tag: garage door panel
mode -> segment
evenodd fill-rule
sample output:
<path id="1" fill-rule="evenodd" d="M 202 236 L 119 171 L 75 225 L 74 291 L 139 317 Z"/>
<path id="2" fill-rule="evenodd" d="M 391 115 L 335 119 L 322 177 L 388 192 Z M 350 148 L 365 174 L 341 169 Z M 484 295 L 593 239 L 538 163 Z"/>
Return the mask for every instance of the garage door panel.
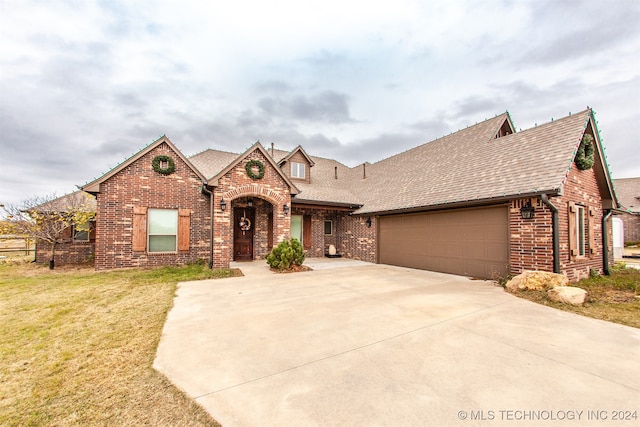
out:
<path id="1" fill-rule="evenodd" d="M 504 251 L 504 247 L 501 245 L 494 244 L 490 244 L 486 246 L 486 260 L 502 261 L 506 262 L 508 259 L 508 253 Z"/>
<path id="2" fill-rule="evenodd" d="M 466 229 L 459 230 L 463 233 L 462 239 L 465 239 L 469 241 L 482 241 L 486 239 L 486 232 L 484 228 L 479 226 L 471 226 Z"/>
<path id="3" fill-rule="evenodd" d="M 380 262 L 395 265 L 484 278 L 494 278 L 498 276 L 505 276 L 508 271 L 508 222 L 507 207 L 502 206 L 487 208 L 381 217 L 379 237 Z"/>
<path id="4" fill-rule="evenodd" d="M 494 225 L 487 226 L 483 232 L 485 241 L 493 241 L 503 243 L 505 236 L 505 225 L 503 224 L 502 226 Z"/>
<path id="5" fill-rule="evenodd" d="M 466 245 L 462 248 L 462 252 L 465 258 L 478 259 L 487 259 L 488 248 L 478 245 Z"/>

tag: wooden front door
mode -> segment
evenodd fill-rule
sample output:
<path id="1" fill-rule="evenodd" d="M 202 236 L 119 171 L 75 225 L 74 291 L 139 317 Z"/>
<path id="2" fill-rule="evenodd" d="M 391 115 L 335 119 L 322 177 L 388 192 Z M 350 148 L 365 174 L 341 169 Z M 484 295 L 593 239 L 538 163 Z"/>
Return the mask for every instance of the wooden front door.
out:
<path id="1" fill-rule="evenodd" d="M 234 208 L 234 261 L 253 261 L 253 246 L 255 211 L 253 208 L 243 208 Z"/>

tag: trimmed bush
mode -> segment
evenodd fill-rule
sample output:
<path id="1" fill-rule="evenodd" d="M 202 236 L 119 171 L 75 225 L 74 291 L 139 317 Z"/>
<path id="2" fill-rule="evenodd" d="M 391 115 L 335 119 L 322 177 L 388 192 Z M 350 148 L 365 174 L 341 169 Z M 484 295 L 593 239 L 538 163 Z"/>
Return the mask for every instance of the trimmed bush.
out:
<path id="1" fill-rule="evenodd" d="M 300 242 L 297 239 L 293 238 L 290 240 L 285 240 L 272 249 L 270 253 L 266 255 L 266 260 L 270 267 L 279 270 L 286 270 L 291 268 L 294 266 L 300 266 L 304 263 L 305 256 L 303 248 Z"/>

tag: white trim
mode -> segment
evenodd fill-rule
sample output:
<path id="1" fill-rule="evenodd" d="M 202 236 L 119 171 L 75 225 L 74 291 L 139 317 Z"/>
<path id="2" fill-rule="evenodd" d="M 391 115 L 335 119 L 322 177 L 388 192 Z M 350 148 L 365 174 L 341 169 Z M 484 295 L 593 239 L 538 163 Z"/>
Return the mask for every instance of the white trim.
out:
<path id="1" fill-rule="evenodd" d="M 303 163 L 295 162 L 291 162 L 291 176 L 292 178 L 305 179 L 306 177 L 306 165 Z M 302 172 L 301 174 L 299 173 Z"/>

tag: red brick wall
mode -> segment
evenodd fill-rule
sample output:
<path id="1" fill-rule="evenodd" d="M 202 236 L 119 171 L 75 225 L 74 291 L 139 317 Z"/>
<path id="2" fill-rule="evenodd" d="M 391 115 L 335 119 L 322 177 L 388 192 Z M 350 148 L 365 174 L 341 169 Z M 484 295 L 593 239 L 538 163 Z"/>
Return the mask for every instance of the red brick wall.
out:
<path id="1" fill-rule="evenodd" d="M 626 213 L 617 217 L 621 218 L 623 222 L 624 232 L 624 242 L 640 242 L 640 213 L 632 214 Z"/>
<path id="2" fill-rule="evenodd" d="M 345 216 L 339 223 L 339 229 L 340 249 L 345 257 L 375 263 L 377 260 L 377 249 L 376 238 L 377 222 L 375 217 L 371 217 L 372 224 L 370 228 L 366 223 L 368 217 L 352 216 Z"/>
<path id="3" fill-rule="evenodd" d="M 65 229 L 62 235 L 62 241 L 56 245 L 56 249 L 54 259 L 56 265 L 73 264 L 82 264 L 93 265 L 94 261 L 95 243 L 95 223 L 91 222 L 90 241 L 75 241 L 72 237 L 72 227 Z M 36 251 L 35 262 L 40 263 L 49 263 L 52 244 L 39 239 L 36 243 Z"/>
<path id="4" fill-rule="evenodd" d="M 311 247 L 306 250 L 306 257 L 323 257 L 326 252 L 327 252 L 329 243 L 325 243 L 324 228 L 324 222 L 325 218 L 329 219 L 335 217 L 334 213 L 329 211 L 317 209 L 306 208 L 303 206 L 299 205 L 294 207 L 291 215 L 296 215 L 311 216 Z M 304 245 L 305 247 L 310 243 L 305 241 Z M 331 244 L 335 244 L 333 239 Z M 333 235 L 335 237 L 335 229 Z"/>
<path id="5" fill-rule="evenodd" d="M 602 275 L 603 271 L 602 220 L 603 215 L 602 202 L 595 174 L 593 169 L 581 171 L 574 164 L 566 180 L 563 196 L 551 198 L 551 202 L 559 209 L 560 249 L 560 262 L 562 272 L 568 276 L 570 281 L 576 281 L 589 276 L 591 268 Z M 591 249 L 587 243 L 586 256 L 582 257 L 571 257 L 569 249 L 569 201 L 585 206 L 588 219 L 588 232 L 593 234 L 594 253 L 589 253 Z M 588 216 L 588 208 L 593 208 L 594 216 Z M 588 233 L 586 242 L 590 239 Z"/>
<path id="6" fill-rule="evenodd" d="M 603 273 L 602 222 L 603 213 L 602 201 L 593 169 L 582 171 L 574 166 L 566 179 L 563 196 L 549 198 L 559 211 L 559 227 L 560 267 L 563 274 L 567 275 L 570 281 L 576 281 L 589 276 L 592 269 L 601 274 Z M 509 217 L 510 237 L 510 272 L 517 275 L 524 270 L 534 270 L 553 271 L 552 233 L 551 210 L 537 198 L 511 201 Z M 574 257 L 570 256 L 569 243 L 569 201 L 584 206 L 588 222 L 586 255 Z M 520 210 L 521 203 L 531 201 L 536 210 L 534 220 L 521 220 Z M 590 239 L 593 243 L 593 254 L 589 243 Z M 589 216 L 589 208 L 592 208 L 593 216 Z M 593 238 L 589 239 L 590 234 Z"/>
<path id="7" fill-rule="evenodd" d="M 96 248 L 95 265 L 96 269 L 104 269 L 128 267 L 139 267 L 183 264 L 201 259 L 208 259 L 210 222 L 209 221 L 209 198 L 200 192 L 201 180 L 171 149 L 165 142 L 158 146 L 102 183 L 97 198 Z M 191 210 L 190 250 L 186 252 L 156 254 L 132 251 L 133 207 L 140 207 Z M 153 171 L 152 160 L 156 155 L 168 155 L 175 161 L 175 171 L 169 175 L 163 175 Z"/>
<path id="8" fill-rule="evenodd" d="M 372 227 L 367 227 L 366 222 L 367 217 L 352 217 L 349 212 L 329 209 L 307 208 L 303 205 L 299 205 L 294 208 L 293 215 L 311 216 L 311 248 L 306 251 L 306 257 L 323 257 L 328 251 L 329 245 L 333 244 L 336 248 L 337 253 L 347 258 L 361 260 L 376 263 L 376 225 L 375 218 L 372 217 Z M 329 235 L 324 235 L 324 220 L 330 220 L 333 224 L 333 233 Z"/>
<path id="9" fill-rule="evenodd" d="M 245 202 L 247 197 L 253 198 L 256 208 L 256 219 L 254 239 L 254 259 L 263 259 L 267 252 L 267 216 L 269 211 L 273 210 L 273 241 L 274 245 L 290 237 L 290 214 L 284 214 L 283 205 L 291 205 L 290 188 L 279 173 L 271 165 L 260 150 L 256 149 L 218 180 L 218 185 L 214 190 L 214 268 L 228 267 L 233 257 L 233 208 L 237 201 L 238 205 Z M 265 173 L 263 178 L 255 181 L 246 174 L 245 166 L 248 160 L 258 160 L 265 165 Z M 223 197 L 227 205 L 226 209 L 223 213 L 220 208 L 220 202 Z"/>
<path id="10" fill-rule="evenodd" d="M 79 242 L 70 240 L 57 244 L 54 260 L 56 265 L 73 264 L 85 264 L 92 265 L 94 261 L 94 251 L 95 249 L 94 242 L 82 241 Z M 39 240 L 36 245 L 36 255 L 35 262 L 48 264 L 50 259 L 51 244 L 45 241 Z"/>
<path id="11" fill-rule="evenodd" d="M 536 198 L 528 198 L 526 199 L 513 200 L 510 204 L 509 215 L 510 245 L 510 273 L 515 275 L 520 273 L 524 270 L 530 270 L 553 271 L 552 219 L 551 210 Z M 534 219 L 530 220 L 522 219 L 520 208 L 528 203 L 535 208 Z"/>

